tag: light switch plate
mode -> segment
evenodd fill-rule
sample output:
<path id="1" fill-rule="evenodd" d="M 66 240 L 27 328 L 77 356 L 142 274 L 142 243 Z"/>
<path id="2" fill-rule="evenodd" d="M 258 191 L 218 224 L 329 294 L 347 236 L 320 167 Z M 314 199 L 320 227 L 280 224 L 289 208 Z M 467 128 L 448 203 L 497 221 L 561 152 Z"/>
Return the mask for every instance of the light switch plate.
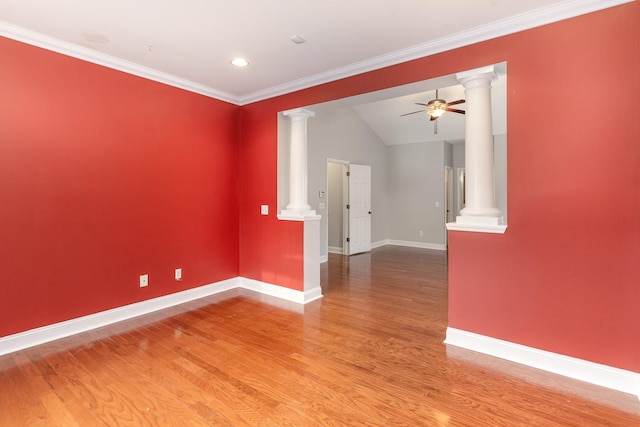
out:
<path id="1" fill-rule="evenodd" d="M 267 205 L 261 205 L 261 215 L 268 215 L 269 210 L 269 206 Z"/>

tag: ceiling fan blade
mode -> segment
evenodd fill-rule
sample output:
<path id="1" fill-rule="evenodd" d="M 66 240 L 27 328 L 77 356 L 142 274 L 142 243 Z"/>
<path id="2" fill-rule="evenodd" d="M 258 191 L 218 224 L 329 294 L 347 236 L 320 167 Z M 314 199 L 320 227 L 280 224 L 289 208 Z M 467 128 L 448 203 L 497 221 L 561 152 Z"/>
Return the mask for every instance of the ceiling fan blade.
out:
<path id="1" fill-rule="evenodd" d="M 424 110 L 420 110 L 416 111 L 408 113 L 402 114 L 401 117 L 404 116 L 410 115 L 418 113 L 424 112 Z"/>
<path id="2" fill-rule="evenodd" d="M 462 114 L 466 114 L 467 113 L 463 110 L 456 109 L 450 108 L 446 108 L 446 111 L 451 112 Z"/>
<path id="3" fill-rule="evenodd" d="M 465 100 L 463 99 L 461 99 L 459 100 L 451 102 L 448 102 L 447 104 L 448 106 L 455 105 L 463 103 L 465 103 Z"/>
<path id="4" fill-rule="evenodd" d="M 427 106 L 428 108 L 428 104 L 422 103 L 415 103 L 416 105 Z"/>

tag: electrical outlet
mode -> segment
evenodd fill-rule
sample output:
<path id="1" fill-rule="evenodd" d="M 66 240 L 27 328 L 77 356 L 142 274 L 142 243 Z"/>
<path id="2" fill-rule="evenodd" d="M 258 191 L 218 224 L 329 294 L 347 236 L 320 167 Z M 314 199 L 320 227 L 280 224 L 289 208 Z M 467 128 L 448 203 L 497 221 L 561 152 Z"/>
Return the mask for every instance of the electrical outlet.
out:
<path id="1" fill-rule="evenodd" d="M 176 281 L 181 281 L 182 279 L 182 269 L 180 268 L 176 268 L 175 271 L 175 276 L 174 276 Z"/>
<path id="2" fill-rule="evenodd" d="M 140 284 L 139 282 L 140 287 L 147 287 L 149 284 L 149 275 L 147 274 L 143 274 L 145 275 L 140 275 Z"/>
<path id="3" fill-rule="evenodd" d="M 267 205 L 261 205 L 261 215 L 268 215 L 269 211 L 269 206 Z"/>

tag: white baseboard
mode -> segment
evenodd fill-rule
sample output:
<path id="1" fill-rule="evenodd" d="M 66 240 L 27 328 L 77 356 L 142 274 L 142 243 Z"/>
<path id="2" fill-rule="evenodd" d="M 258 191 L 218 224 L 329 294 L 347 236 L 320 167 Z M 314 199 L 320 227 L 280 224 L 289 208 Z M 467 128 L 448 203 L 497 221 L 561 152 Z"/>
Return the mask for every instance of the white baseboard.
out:
<path id="1" fill-rule="evenodd" d="M 326 255 L 320 255 L 320 264 L 328 262 L 328 254 L 324 254 Z"/>
<path id="2" fill-rule="evenodd" d="M 417 248 L 437 250 L 442 250 L 442 251 L 446 250 L 446 246 L 443 244 L 428 243 L 422 242 L 408 241 L 388 239 L 386 242 L 387 245 L 401 246 Z"/>
<path id="3" fill-rule="evenodd" d="M 386 239 L 375 242 L 372 242 L 372 246 L 371 244 L 372 249 L 378 248 L 384 246 L 388 244 L 388 240 Z"/>
<path id="4" fill-rule="evenodd" d="M 305 304 L 322 297 L 322 291 L 319 286 L 307 291 L 300 291 L 241 277 L 226 280 L 136 303 L 57 323 L 0 338 L 0 355 L 6 354 L 112 324 L 188 302 L 223 292 L 239 288 L 245 289 L 299 304 Z"/>
<path id="5" fill-rule="evenodd" d="M 446 246 L 442 244 L 438 244 L 419 242 L 388 239 L 384 239 L 372 243 L 370 248 L 375 249 L 387 245 L 401 246 L 418 248 L 438 250 L 446 250 Z M 333 247 L 328 247 L 328 252 L 330 253 L 343 254 L 343 248 Z"/>
<path id="6" fill-rule="evenodd" d="M 318 286 L 308 291 L 299 291 L 251 279 L 244 278 L 240 278 L 240 286 L 241 288 L 293 302 L 301 304 L 305 304 L 320 298 L 322 297 L 322 289 Z"/>
<path id="7" fill-rule="evenodd" d="M 541 350 L 449 327 L 446 336 L 445 344 L 452 345 L 482 353 L 578 380 L 638 396 L 640 399 L 640 374 L 633 372 L 575 358 Z"/>

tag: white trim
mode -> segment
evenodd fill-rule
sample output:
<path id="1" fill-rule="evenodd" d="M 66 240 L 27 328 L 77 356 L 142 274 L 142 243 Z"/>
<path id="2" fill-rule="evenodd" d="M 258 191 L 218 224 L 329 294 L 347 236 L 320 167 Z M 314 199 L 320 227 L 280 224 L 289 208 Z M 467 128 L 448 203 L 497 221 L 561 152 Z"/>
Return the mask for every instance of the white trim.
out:
<path id="1" fill-rule="evenodd" d="M 378 248 L 383 246 L 387 245 L 389 241 L 386 239 L 382 240 L 381 240 L 372 243 L 372 249 Z"/>
<path id="2" fill-rule="evenodd" d="M 327 163 L 336 163 L 346 165 L 348 165 L 352 162 L 348 161 L 342 160 L 330 158 L 327 158 Z"/>
<path id="3" fill-rule="evenodd" d="M 244 105 L 378 69 L 503 36 L 627 3 L 635 0 L 569 0 L 538 9 L 445 37 L 426 43 L 420 44 L 346 66 L 254 92 L 246 95 L 237 96 L 197 83 L 108 55 L 4 22 L 0 20 L 0 35 L 16 40 L 107 67 L 238 105 Z"/>
<path id="4" fill-rule="evenodd" d="M 447 223 L 446 227 L 448 231 L 455 231 L 478 232 L 485 233 L 502 234 L 506 233 L 507 225 L 499 225 L 477 224 L 469 224 L 451 223 Z"/>
<path id="5" fill-rule="evenodd" d="M 301 212 L 290 210 L 283 210 L 280 214 L 276 215 L 278 220 L 287 221 L 298 221 L 302 222 L 307 221 L 318 221 L 322 219 L 321 215 L 316 215 L 314 211 L 307 211 Z"/>
<path id="6" fill-rule="evenodd" d="M 449 327 L 448 326 L 444 343 L 486 354 L 539 369 L 600 386 L 635 395 L 640 398 L 640 373 L 629 371 L 559 354 L 537 349 Z"/>
<path id="7" fill-rule="evenodd" d="M 78 45 L 64 41 L 5 22 L 0 20 L 0 35 L 12 39 L 92 63 L 140 77 L 165 84 L 216 99 L 238 105 L 238 98 L 231 94 L 179 77 L 131 62 Z"/>
<path id="8" fill-rule="evenodd" d="M 226 280 L 128 305 L 66 321 L 53 324 L 0 338 L 0 355 L 6 354 L 105 326 L 147 314 L 191 301 L 238 288 L 245 289 L 299 304 L 306 304 L 322 297 L 322 290 L 319 286 L 304 292 L 241 277 L 237 277 Z"/>
<path id="9" fill-rule="evenodd" d="M 371 248 L 374 249 L 388 245 L 401 246 L 411 247 L 418 248 L 427 249 L 442 250 L 446 250 L 445 245 L 428 243 L 421 242 L 405 241 L 389 239 L 384 239 L 372 243 Z M 342 248 L 334 247 L 329 247 L 328 253 L 343 254 Z"/>
<path id="10" fill-rule="evenodd" d="M 401 246 L 408 247 L 427 249 L 438 250 L 446 250 L 446 246 L 444 244 L 428 243 L 422 242 L 408 241 L 388 239 L 386 242 L 387 245 Z"/>
<path id="11" fill-rule="evenodd" d="M 247 278 L 240 278 L 240 285 L 239 287 L 266 295 L 301 304 L 305 304 L 320 298 L 322 297 L 322 289 L 318 286 L 307 291 L 299 291 Z"/>
<path id="12" fill-rule="evenodd" d="M 328 254 L 324 254 L 326 255 L 321 255 L 320 258 L 320 264 L 328 262 Z"/>
<path id="13" fill-rule="evenodd" d="M 568 0 L 561 3 L 541 8 L 458 33 L 429 42 L 420 44 L 329 71 L 300 79 L 245 95 L 239 97 L 240 105 L 243 105 L 311 87 L 420 58 L 451 50 L 533 28 L 541 26 L 634 1 L 635 0 Z"/>

